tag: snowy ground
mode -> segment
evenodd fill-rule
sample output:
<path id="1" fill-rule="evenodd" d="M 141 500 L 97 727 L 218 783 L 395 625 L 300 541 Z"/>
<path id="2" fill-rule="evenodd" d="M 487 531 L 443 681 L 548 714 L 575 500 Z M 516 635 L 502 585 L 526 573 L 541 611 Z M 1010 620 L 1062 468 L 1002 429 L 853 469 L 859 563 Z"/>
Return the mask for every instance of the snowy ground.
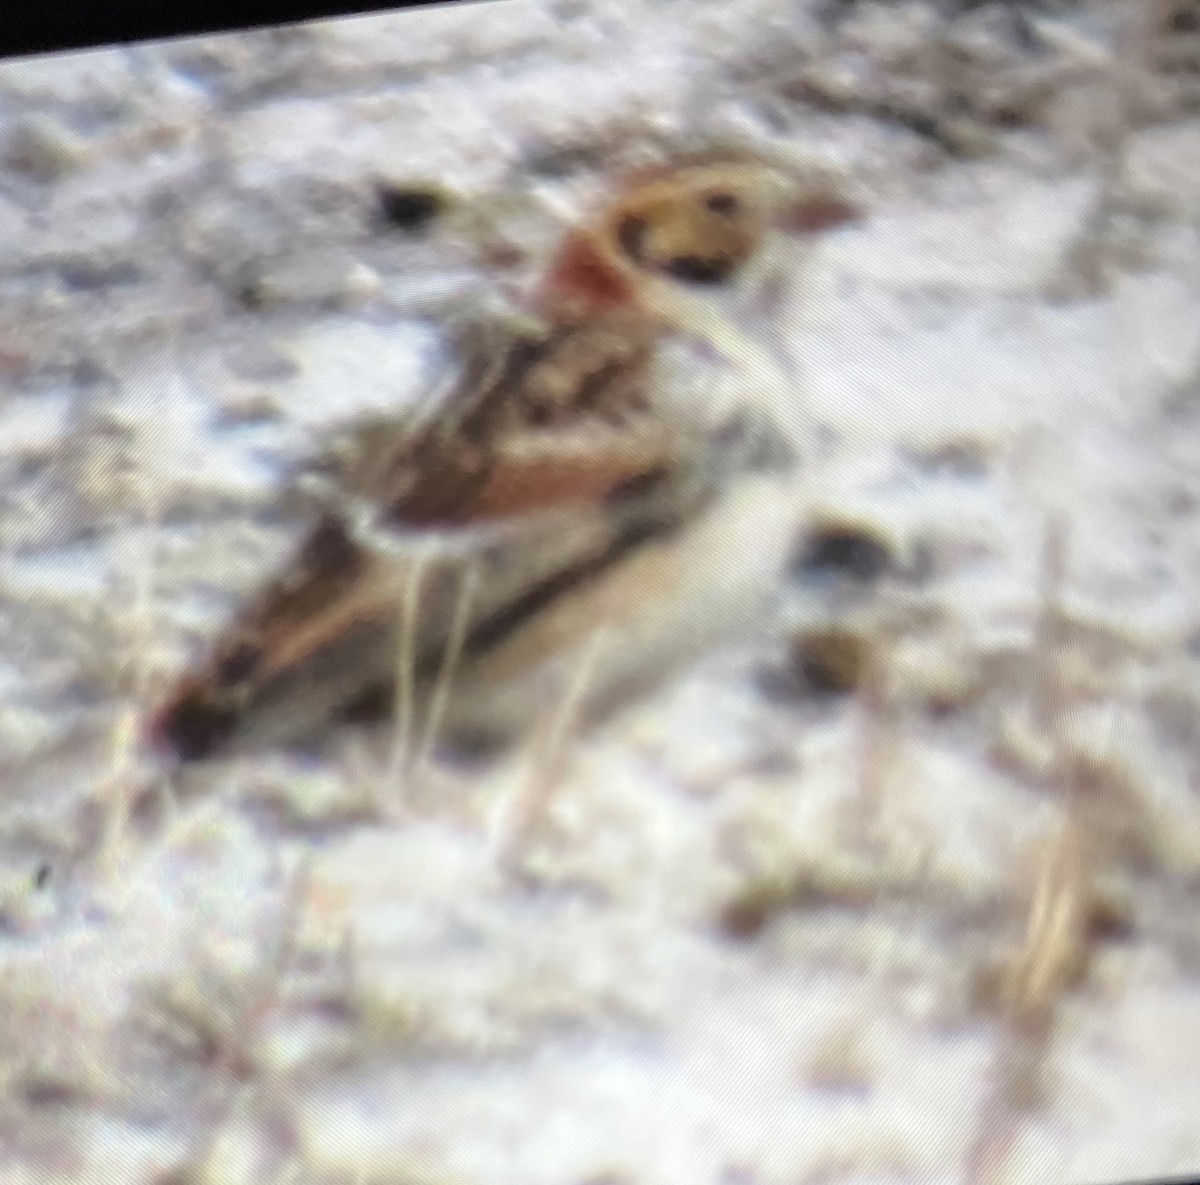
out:
<path id="1" fill-rule="evenodd" d="M 1194 1172 L 1200 1163 L 1200 809 L 1200 241 L 1200 20 L 1185 3 L 804 3 L 799 0 L 509 0 L 244 35 L 0 64 L 0 1117 L 0 1183 L 69 1180 L 667 1185 L 925 1181 L 1104 1181 Z M 830 240 L 806 324 L 807 392 L 823 455 L 812 481 L 815 538 L 774 623 L 578 744 L 536 825 L 516 843 L 504 825 L 532 778 L 518 761 L 479 773 L 437 768 L 400 787 L 368 746 L 313 764 L 281 756 L 225 763 L 169 785 L 130 743 L 131 722 L 297 531 L 278 494 L 283 471 L 335 419 L 419 395 L 440 354 L 429 316 L 470 289 L 481 260 L 517 259 L 549 232 L 518 198 L 528 188 L 571 194 L 620 146 L 681 127 L 686 119 L 749 137 L 822 146 L 846 160 L 871 196 L 870 220 Z M 446 217 L 418 235 L 384 223 L 378 181 L 450 192 Z M 834 570 L 883 546 L 890 574 L 857 583 Z M 130 820 L 124 806 L 146 789 L 162 810 Z"/>

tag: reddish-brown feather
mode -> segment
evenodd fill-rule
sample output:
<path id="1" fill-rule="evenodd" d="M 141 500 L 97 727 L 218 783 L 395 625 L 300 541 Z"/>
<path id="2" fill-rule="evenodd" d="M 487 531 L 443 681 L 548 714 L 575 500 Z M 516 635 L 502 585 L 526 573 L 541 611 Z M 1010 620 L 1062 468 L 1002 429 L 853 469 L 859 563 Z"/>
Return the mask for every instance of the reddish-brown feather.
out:
<path id="1" fill-rule="evenodd" d="M 598 244 L 594 233 L 588 230 L 575 230 L 568 234 L 533 297 L 535 311 L 552 313 L 559 318 L 585 320 L 601 316 L 630 306 L 636 294 L 632 281 L 609 261 Z"/>

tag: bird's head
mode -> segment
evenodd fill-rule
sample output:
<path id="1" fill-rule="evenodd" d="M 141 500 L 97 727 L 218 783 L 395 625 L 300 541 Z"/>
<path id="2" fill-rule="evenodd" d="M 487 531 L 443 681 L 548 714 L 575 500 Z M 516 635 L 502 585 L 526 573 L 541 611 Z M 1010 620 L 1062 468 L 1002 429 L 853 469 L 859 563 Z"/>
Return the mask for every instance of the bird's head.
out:
<path id="1" fill-rule="evenodd" d="M 843 182 L 828 170 L 724 152 L 691 155 L 625 175 L 597 211 L 567 232 L 533 296 L 537 311 L 555 320 L 578 320 L 626 310 L 670 329 L 703 332 L 705 324 L 732 295 L 756 283 L 778 281 L 769 261 L 822 231 L 857 218 L 860 212 Z"/>

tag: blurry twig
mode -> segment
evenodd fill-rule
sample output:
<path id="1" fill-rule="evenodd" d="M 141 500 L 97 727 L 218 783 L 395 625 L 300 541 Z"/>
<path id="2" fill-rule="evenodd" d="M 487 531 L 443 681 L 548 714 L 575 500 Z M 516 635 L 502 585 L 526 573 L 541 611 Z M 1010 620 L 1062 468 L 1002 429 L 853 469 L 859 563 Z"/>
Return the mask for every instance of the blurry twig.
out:
<path id="1" fill-rule="evenodd" d="M 593 632 L 572 673 L 555 710 L 542 719 L 534 730 L 526 751 L 527 774 L 500 807 L 499 856 L 501 863 L 511 867 L 518 861 L 560 787 L 565 772 L 567 747 L 577 723 L 584 698 L 603 647 L 613 644 L 607 629 L 602 624 Z"/>
<path id="2" fill-rule="evenodd" d="M 890 682 L 893 641 L 889 631 L 881 630 L 873 645 L 868 648 L 859 694 L 859 726 L 860 738 L 857 807 L 864 830 L 876 833 L 881 825 L 887 793 L 891 782 L 899 743 L 899 711 Z"/>
<path id="3" fill-rule="evenodd" d="M 239 1071 L 248 1064 L 253 1065 L 253 1051 L 268 1018 L 280 999 L 281 988 L 295 961 L 297 937 L 309 899 L 312 882 L 312 856 L 306 853 L 291 874 L 285 891 L 276 939 L 249 987 L 212 1064 L 210 1081 L 215 1091 L 228 1092 L 227 1097 L 217 1099 L 216 1115 L 196 1140 L 185 1159 L 184 1173 L 197 1171 L 216 1156 L 221 1140 L 240 1105 L 256 1105 L 271 1095 L 272 1082 L 252 1081 L 252 1094 L 229 1089 L 229 1084 L 240 1077 Z"/>
<path id="4" fill-rule="evenodd" d="M 1049 285 L 1050 294 L 1059 298 L 1095 296 L 1111 292 L 1119 272 L 1116 225 L 1128 202 L 1128 153 L 1134 131 L 1144 122 L 1153 58 L 1153 43 L 1164 22 L 1164 0 L 1151 0 L 1147 3 L 1124 4 L 1112 52 L 1063 27 L 1047 23 L 1041 32 L 1057 47 L 1089 65 L 1105 85 L 1094 90 L 1102 111 L 1092 129 L 1092 141 L 1098 156 L 1097 194 L 1081 225 L 1064 254 Z"/>
<path id="5" fill-rule="evenodd" d="M 1003 970 L 1000 986 L 1002 1007 L 1001 1030 L 977 1127 L 966 1153 L 963 1179 L 970 1185 L 1001 1185 L 1025 1119 L 1044 1104 L 1061 999 L 1079 982 L 1087 968 L 1092 925 L 1091 884 L 1083 833 L 1069 814 L 1055 826 L 1038 853 L 1023 945 Z"/>
<path id="6" fill-rule="evenodd" d="M 1035 856 L 1023 944 L 1001 965 L 996 986 L 1001 1008 L 1001 1029 L 978 1125 L 965 1156 L 964 1179 L 970 1185 L 1001 1185 L 1026 1117 L 1042 1106 L 1062 1000 L 1085 976 L 1096 929 L 1095 852 L 1077 766 L 1070 750 L 1068 731 L 1072 706 L 1062 669 L 1063 597 L 1068 575 L 1069 522 L 1061 515 L 1049 521 L 1041 557 L 1039 603 L 1031 655 L 1028 708 L 1033 727 L 1046 737 L 1050 751 L 1050 777 L 1062 795 L 1058 817 Z"/>

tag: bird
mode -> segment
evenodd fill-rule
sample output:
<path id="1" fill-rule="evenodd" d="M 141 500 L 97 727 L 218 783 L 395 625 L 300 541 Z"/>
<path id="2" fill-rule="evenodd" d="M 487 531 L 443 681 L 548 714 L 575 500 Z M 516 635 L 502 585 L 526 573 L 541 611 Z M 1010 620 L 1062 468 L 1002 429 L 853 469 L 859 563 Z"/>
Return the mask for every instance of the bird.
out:
<path id="1" fill-rule="evenodd" d="M 785 566 L 796 519 L 795 375 L 785 359 L 778 321 L 793 271 L 822 232 L 862 216 L 842 179 L 829 170 L 725 145 L 666 156 L 610 175 L 594 200 L 561 234 L 523 292 L 450 327 L 455 375 L 436 398 L 353 422 L 307 463 L 304 479 L 315 500 L 314 520 L 294 551 L 217 633 L 198 663 L 184 671 L 149 718 L 148 742 L 182 764 L 257 748 L 307 745 L 336 725 L 398 714 L 450 745 L 504 745 L 560 706 L 583 664 L 589 673 L 579 694 L 581 719 L 598 720 L 637 698 L 754 616 Z"/>

